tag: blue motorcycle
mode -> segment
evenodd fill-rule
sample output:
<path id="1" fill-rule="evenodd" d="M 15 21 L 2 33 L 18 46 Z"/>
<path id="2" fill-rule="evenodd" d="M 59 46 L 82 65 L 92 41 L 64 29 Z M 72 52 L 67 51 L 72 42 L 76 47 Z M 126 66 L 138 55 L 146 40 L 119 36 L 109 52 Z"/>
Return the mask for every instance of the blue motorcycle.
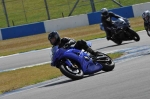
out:
<path id="1" fill-rule="evenodd" d="M 79 50 L 74 48 L 75 47 L 65 47 L 61 48 L 53 48 L 54 50 L 54 54 L 52 60 L 52 64 L 58 68 L 59 68 L 62 73 L 66 76 L 74 80 L 80 79 L 84 77 L 84 75 L 86 75 L 93 74 L 102 70 L 108 72 L 113 70 L 115 66 L 115 64 L 109 56 L 103 53 L 99 52 L 100 53 L 96 56 L 91 55 L 87 52 L 83 50 Z M 87 43 L 88 46 L 91 46 L 91 42 Z"/>

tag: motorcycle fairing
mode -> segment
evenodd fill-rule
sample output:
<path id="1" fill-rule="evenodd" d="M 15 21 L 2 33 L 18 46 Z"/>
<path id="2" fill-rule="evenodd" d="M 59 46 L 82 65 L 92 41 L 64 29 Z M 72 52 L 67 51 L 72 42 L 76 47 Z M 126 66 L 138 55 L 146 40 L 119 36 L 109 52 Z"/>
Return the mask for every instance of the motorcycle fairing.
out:
<path id="1" fill-rule="evenodd" d="M 96 62 L 93 62 L 92 58 L 85 52 L 77 49 L 66 49 L 60 48 L 57 52 L 55 56 L 54 57 L 54 63 L 56 63 L 56 64 L 62 59 L 71 59 L 76 61 L 80 64 L 81 68 L 82 69 L 84 74 L 89 74 L 94 73 L 100 71 L 103 67 L 102 65 Z M 67 63 L 68 66 L 71 66 L 71 63 L 67 60 L 64 62 Z"/>

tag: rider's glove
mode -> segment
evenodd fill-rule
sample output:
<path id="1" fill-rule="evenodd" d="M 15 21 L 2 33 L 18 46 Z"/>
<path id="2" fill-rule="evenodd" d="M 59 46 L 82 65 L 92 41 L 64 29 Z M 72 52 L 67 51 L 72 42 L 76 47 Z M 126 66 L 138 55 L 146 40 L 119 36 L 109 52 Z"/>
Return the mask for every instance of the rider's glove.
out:
<path id="1" fill-rule="evenodd" d="M 70 47 L 71 44 L 69 42 L 65 44 L 64 47 L 66 48 Z"/>
<path id="2" fill-rule="evenodd" d="M 67 48 L 71 46 L 71 45 L 77 43 L 73 40 L 71 40 L 65 44 L 64 47 Z"/>

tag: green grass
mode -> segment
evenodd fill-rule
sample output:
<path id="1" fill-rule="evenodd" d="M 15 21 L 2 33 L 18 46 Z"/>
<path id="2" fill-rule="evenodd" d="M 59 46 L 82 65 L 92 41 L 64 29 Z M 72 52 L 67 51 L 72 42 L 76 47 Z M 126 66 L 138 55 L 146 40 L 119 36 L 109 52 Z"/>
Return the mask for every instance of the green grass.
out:
<path id="1" fill-rule="evenodd" d="M 4 0 L 5 2 L 7 12 L 10 25 L 11 26 L 13 26 L 13 21 L 15 25 L 27 24 L 29 23 L 43 21 L 49 19 L 47 18 L 47 14 L 46 12 L 44 0 Z M 54 19 L 63 17 L 62 14 L 63 12 L 64 17 L 68 16 L 76 1 L 77 0 L 47 0 L 48 8 L 49 6 L 49 11 L 51 19 Z M 80 0 L 78 6 L 77 4 L 77 8 L 74 11 L 72 15 L 76 15 L 88 13 L 92 12 L 90 2 L 90 0 Z M 100 11 L 101 8 L 105 7 L 109 9 L 116 8 L 120 7 L 111 0 L 104 0 L 102 1 L 98 0 L 94 0 L 95 2 L 96 11 Z M 120 1 L 122 5 L 127 6 L 139 3 L 148 2 L 150 1 L 148 0 L 117 0 Z M 7 27 L 6 21 L 3 9 L 2 2 L 0 2 L 0 28 L 5 27 Z"/>
<path id="2" fill-rule="evenodd" d="M 48 64 L 44 64 L 46 65 L 43 65 L 32 67 L 25 68 L 12 71 L 0 73 L 0 94 L 11 91 L 12 90 L 13 90 L 24 87 L 30 85 L 37 84 L 37 83 L 52 79 L 57 77 L 62 76 L 62 74 L 59 70 L 59 69 L 52 67 Z M 107 55 L 111 56 L 110 57 L 114 59 L 119 57 L 123 55 L 123 53 L 111 53 Z"/>
<path id="3" fill-rule="evenodd" d="M 108 57 L 109 56 L 113 59 L 115 59 L 122 56 L 124 53 L 118 52 L 114 53 L 108 53 Z"/>
<path id="4" fill-rule="evenodd" d="M 33 67 L 20 69 L 12 71 L 0 73 L 0 93 L 2 93 L 17 89 L 22 87 L 38 83 L 43 81 L 52 79 L 58 77 L 62 75 L 60 71 L 57 69 L 52 67 L 48 64 L 44 65 L 38 66 Z"/>

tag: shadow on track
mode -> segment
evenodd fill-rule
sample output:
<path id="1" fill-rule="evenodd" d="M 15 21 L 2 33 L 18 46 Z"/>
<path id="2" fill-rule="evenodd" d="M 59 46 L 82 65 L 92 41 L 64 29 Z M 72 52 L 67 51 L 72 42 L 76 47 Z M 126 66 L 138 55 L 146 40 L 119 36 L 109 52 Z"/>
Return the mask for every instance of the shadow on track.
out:
<path id="1" fill-rule="evenodd" d="M 133 42 L 126 42 L 128 43 L 123 43 L 120 45 L 112 45 L 100 48 L 99 48 L 95 50 L 99 50 L 112 47 L 124 45 L 132 43 L 135 43 Z"/>
<path id="2" fill-rule="evenodd" d="M 55 86 L 56 85 L 60 85 L 66 83 L 74 81 L 70 79 L 68 79 L 68 80 L 57 82 L 49 84 L 39 87 L 39 88 L 46 87 Z"/>
<path id="3" fill-rule="evenodd" d="M 59 85 L 71 82 L 75 81 L 79 81 L 77 80 L 68 79 L 68 80 L 56 82 L 49 84 L 39 87 L 39 88 L 48 87 L 52 86 Z M 83 79 L 85 78 L 91 77 L 97 75 L 105 73 L 108 73 L 103 71 L 102 72 L 98 72 L 93 74 L 87 75 L 84 76 Z M 81 80 L 82 80 L 82 79 L 78 79 Z"/>
<path id="4" fill-rule="evenodd" d="M 100 75 L 98 74 L 108 73 L 104 71 L 101 71 L 93 74 L 85 75 L 83 79 L 86 78 L 93 76 Z"/>

